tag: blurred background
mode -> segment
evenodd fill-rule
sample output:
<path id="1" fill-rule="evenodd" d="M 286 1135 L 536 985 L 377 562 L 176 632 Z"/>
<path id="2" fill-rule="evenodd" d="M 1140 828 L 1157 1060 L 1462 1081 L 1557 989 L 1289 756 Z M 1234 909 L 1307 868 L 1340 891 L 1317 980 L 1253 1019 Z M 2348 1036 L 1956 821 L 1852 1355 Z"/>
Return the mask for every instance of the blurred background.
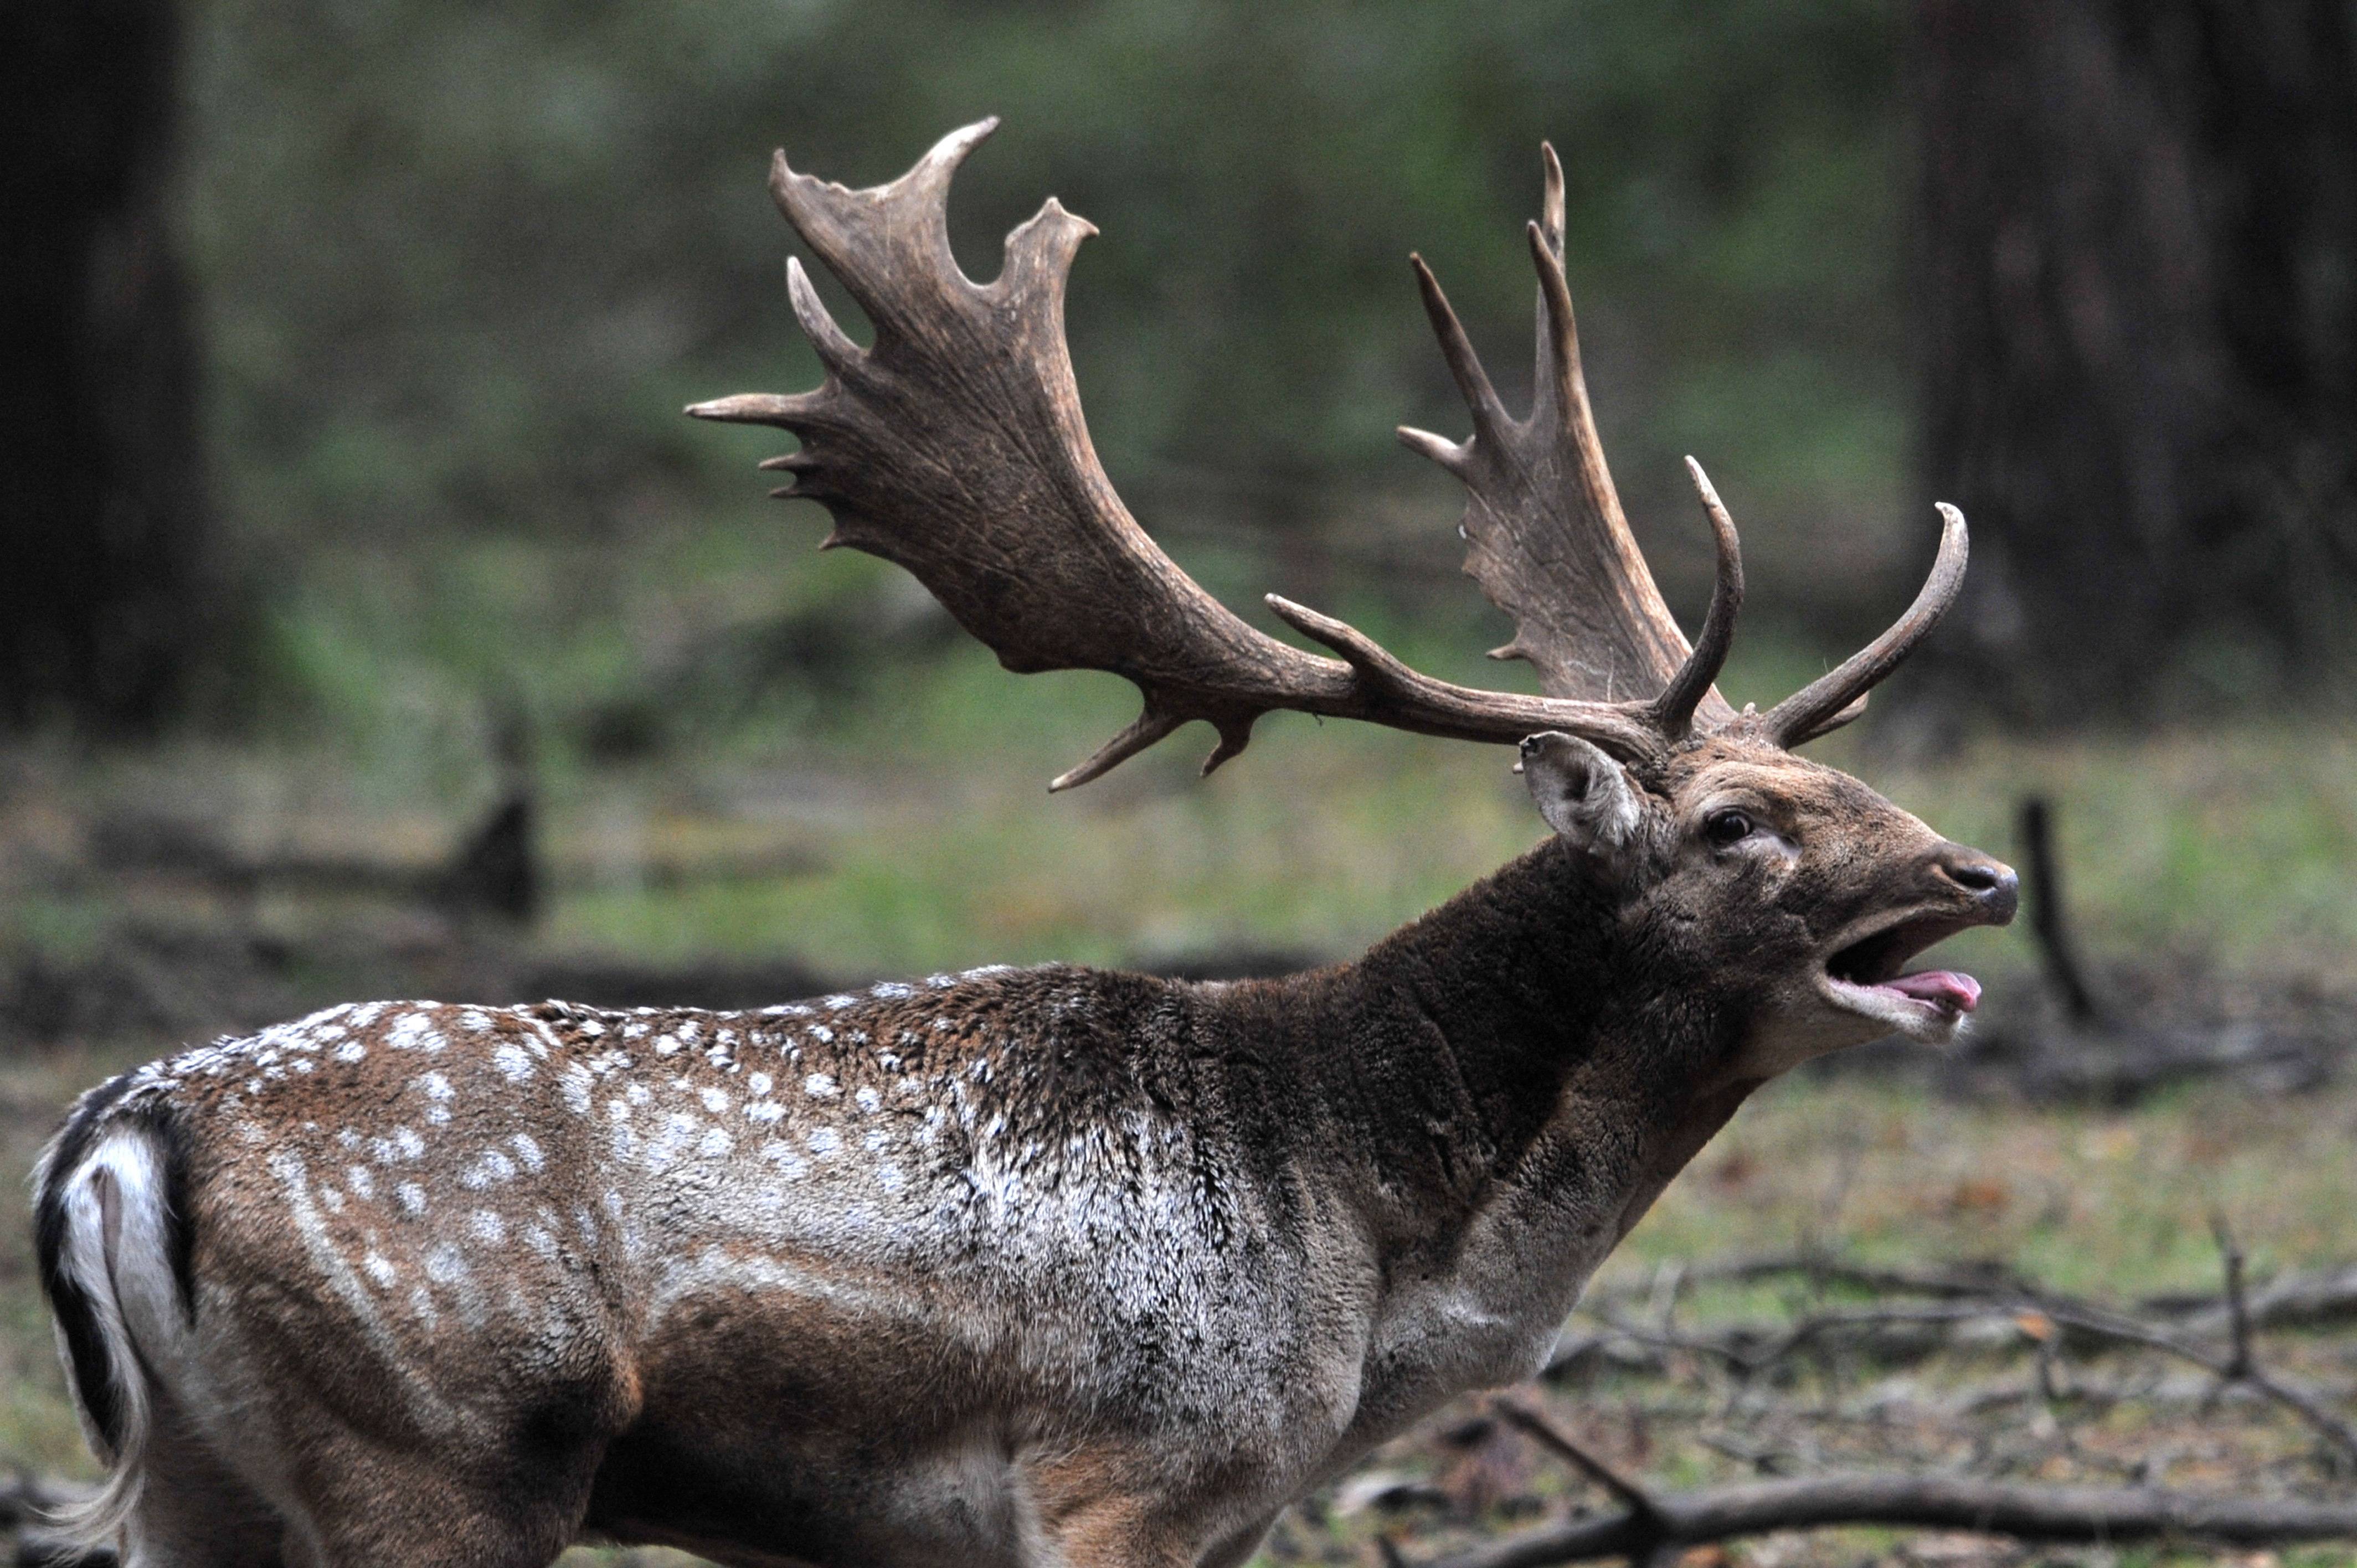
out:
<path id="1" fill-rule="evenodd" d="M 362 993 L 745 1004 L 896 972 L 1050 958 L 1239 974 L 1340 957 L 1499 865 L 1540 832 L 1501 753 L 1275 714 L 1242 760 L 1200 782 L 1187 734 L 1071 797 L 1041 788 L 1131 715 L 1133 693 L 1111 676 L 1006 676 L 901 575 L 848 551 L 818 555 L 819 509 L 767 501 L 753 466 L 783 438 L 683 420 L 687 401 L 817 381 L 781 287 L 791 237 L 762 188 L 769 151 L 855 186 L 889 179 L 953 125 L 1005 117 L 958 180 L 952 235 L 970 274 L 995 274 L 999 237 L 1051 192 L 1100 227 L 1074 268 L 1068 329 L 1096 446 L 1141 522 L 1231 606 L 1272 589 L 1349 618 L 1436 673 L 1526 687 L 1524 671 L 1480 660 L 1508 630 L 1458 570 L 1455 482 L 1393 442 L 1394 424 L 1465 430 L 1404 258 L 1432 262 L 1512 404 L 1526 396 L 1539 142 L 1561 150 L 1588 383 L 1624 500 L 1674 607 L 1698 620 L 1709 558 L 1678 457 L 1702 457 L 1744 530 L 1751 587 L 1729 695 L 1770 702 L 1873 635 L 1913 592 L 1949 499 L 1974 524 L 1969 598 L 1857 726 L 1817 748 L 1956 837 L 2035 865 L 2034 920 L 1955 944 L 1993 989 L 1975 1043 L 1943 1062 L 1888 1051 L 1762 1095 L 1623 1250 L 1622 1270 L 1774 1247 L 1997 1261 L 2058 1286 L 2140 1299 L 2210 1287 L 2217 1213 L 2271 1278 L 2357 1258 L 2343 1177 L 2357 1101 L 2340 1086 L 2357 971 L 2357 729 L 2344 698 L 2357 590 L 2357 14 L 2342 0 L 2176 0 L 2050 8 L 2019 0 L 1693 0 L 1674 5 L 866 1 L 83 0 L 0 18 L 0 1070 L 20 1166 L 74 1089 L 159 1047 Z M 78 1449 L 17 1242 L 0 1257 L 16 1334 L 0 1454 L 71 1470 Z M 2244 1485 L 2311 1483 L 2255 1414 Z M 2357 1377 L 2329 1333 L 2296 1352 Z M 1671 1451 L 1605 1434 L 1634 1465 Z"/>

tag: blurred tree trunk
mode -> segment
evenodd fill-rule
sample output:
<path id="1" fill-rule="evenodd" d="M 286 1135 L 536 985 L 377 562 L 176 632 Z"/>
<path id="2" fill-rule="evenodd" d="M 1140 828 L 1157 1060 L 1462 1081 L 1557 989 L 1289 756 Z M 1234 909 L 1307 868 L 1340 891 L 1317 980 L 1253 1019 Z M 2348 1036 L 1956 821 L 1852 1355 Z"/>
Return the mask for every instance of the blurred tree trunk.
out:
<path id="1" fill-rule="evenodd" d="M 2112 0 L 2055 6 L 2028 0 L 1920 0 L 1917 38 L 1921 150 L 1918 280 L 1923 328 L 1922 478 L 1972 519 L 1975 560 L 1965 613 L 1935 654 L 1954 695 L 2018 716 L 2148 711 L 2162 693 L 2206 689 L 2212 702 L 2259 693 L 2350 652 L 2357 585 L 2357 49 L 2350 0 Z"/>
<path id="2" fill-rule="evenodd" d="M 198 366 L 189 292 L 171 244 L 167 199 L 175 121 L 178 25 L 171 0 L 72 0 L 8 5 L 0 16 L 0 122 L 8 156 L 0 165 L 0 314 L 10 348 L 0 368 L 0 722 L 17 725 L 67 716 L 102 729 L 146 728 L 169 716 L 188 692 L 190 671 L 217 617 L 206 574 L 210 539 L 197 413 Z"/>

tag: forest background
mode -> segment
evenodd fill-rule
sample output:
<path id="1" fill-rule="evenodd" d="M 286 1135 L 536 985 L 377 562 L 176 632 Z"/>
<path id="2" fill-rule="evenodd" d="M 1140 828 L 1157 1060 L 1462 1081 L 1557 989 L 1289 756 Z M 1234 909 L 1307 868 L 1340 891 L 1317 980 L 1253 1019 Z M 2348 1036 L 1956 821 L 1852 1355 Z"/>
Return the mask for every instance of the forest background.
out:
<path id="1" fill-rule="evenodd" d="M 2074 919 L 2060 946 L 2016 930 L 1955 944 L 1993 985 L 1990 1026 L 1965 1058 L 1802 1081 L 1762 1098 L 1629 1244 L 1626 1270 L 1798 1246 L 1888 1261 L 1971 1257 L 2116 1298 L 2208 1288 L 2212 1214 L 2229 1215 L 2264 1275 L 2357 1260 L 2330 1138 L 2357 1128 L 2341 1060 L 2357 973 L 2357 733 L 2344 699 L 2357 518 L 2357 27 L 2342 4 L 2087 5 L 1713 0 L 1677 5 L 951 4 L 95 0 L 13 14 L 0 411 L 0 1025 L 21 1159 L 76 1086 L 159 1047 L 362 993 L 748 1004 L 832 983 L 987 961 L 1071 960 L 1235 973 L 1341 956 L 1507 859 L 1539 831 L 1499 754 L 1282 715 L 1209 781 L 1176 742 L 1069 798 L 1040 788 L 1129 716 L 1129 689 L 1101 675 L 1006 676 L 891 568 L 816 542 L 818 509 L 760 499 L 766 437 L 682 419 L 688 401 L 816 382 L 780 280 L 791 238 L 761 188 L 770 150 L 854 186 L 890 178 L 944 130 L 993 113 L 1005 126 L 959 177 L 952 237 L 969 274 L 994 274 L 999 237 L 1051 192 L 1100 227 L 1074 269 L 1068 329 L 1092 435 L 1116 484 L 1165 548 L 1232 606 L 1270 589 L 1351 618 L 1426 668 L 1477 682 L 1527 683 L 1480 657 L 1506 629 L 1458 570 L 1455 482 L 1390 439 L 1394 424 L 1463 430 L 1404 257 L 1428 258 L 1515 405 L 1525 395 L 1539 142 L 1557 146 L 1569 177 L 1569 269 L 1604 445 L 1654 572 L 1690 626 L 1708 591 L 1708 553 L 1678 458 L 1707 463 L 1744 532 L 1751 586 L 1729 694 L 1771 701 L 1887 624 L 1929 561 L 1938 498 L 1974 520 L 1972 597 L 1860 725 L 1821 748 L 1957 838 L 2016 855 L 2024 801 L 2046 804 Z M 21 1255 L 7 1254 L 16 1371 L 0 1444 L 45 1468 L 78 1463 Z M 2296 1490 L 2319 1477 L 2241 1451 L 2226 1472 Z M 2298 1352 L 2357 1379 L 2330 1337 Z"/>

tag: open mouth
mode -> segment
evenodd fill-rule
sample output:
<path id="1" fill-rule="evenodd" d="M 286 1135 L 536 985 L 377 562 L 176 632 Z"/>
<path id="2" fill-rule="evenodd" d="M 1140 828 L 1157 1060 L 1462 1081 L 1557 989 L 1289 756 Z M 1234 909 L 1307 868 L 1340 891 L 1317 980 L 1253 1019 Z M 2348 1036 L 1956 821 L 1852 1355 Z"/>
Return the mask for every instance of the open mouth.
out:
<path id="1" fill-rule="evenodd" d="M 1943 969 L 1902 973 L 1907 962 L 1921 951 L 1978 922 L 1951 915 L 1924 914 L 1898 921 L 1836 950 L 1824 965 L 1835 1001 L 1910 1034 L 1928 1026 L 1934 1032 L 1947 1032 L 1977 1006 L 1982 987 L 1969 973 Z"/>

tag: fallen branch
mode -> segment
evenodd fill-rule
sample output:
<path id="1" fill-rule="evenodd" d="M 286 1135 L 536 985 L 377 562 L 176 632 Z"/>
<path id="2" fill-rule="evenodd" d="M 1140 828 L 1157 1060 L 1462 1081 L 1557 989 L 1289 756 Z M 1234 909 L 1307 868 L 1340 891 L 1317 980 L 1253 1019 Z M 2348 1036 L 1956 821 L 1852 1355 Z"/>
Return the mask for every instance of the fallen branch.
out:
<path id="1" fill-rule="evenodd" d="M 1817 1252 L 1797 1251 L 1743 1256 L 1687 1264 L 1683 1271 L 1684 1284 L 1752 1283 L 1794 1275 L 1820 1286 L 1837 1286 L 1878 1294 L 1921 1296 L 1933 1299 L 1986 1299 L 2003 1293 L 2058 1301 L 2060 1294 L 1996 1261 L 1975 1262 L 1947 1269 L 1897 1268 L 1861 1264 Z M 2285 1273 L 2248 1294 L 2249 1322 L 2256 1329 L 2326 1326 L 2357 1319 L 2357 1264 Z M 2178 1293 L 2151 1296 L 2136 1303 L 2136 1311 L 2171 1321 L 2177 1327 L 2198 1334 L 2220 1334 L 2229 1330 L 2227 1311 L 2215 1293 Z M 1584 1300 L 1590 1306 L 1647 1298 L 1656 1291 L 1652 1282 L 1621 1280 L 1591 1287 Z"/>
<path id="2" fill-rule="evenodd" d="M 2261 1329 L 2329 1325 L 2357 1318 L 2357 1266 L 2287 1274 L 2249 1294 L 2246 1308 L 2251 1326 Z M 2176 1316 L 2183 1329 L 2198 1333 L 2216 1333 L 2229 1330 L 2231 1312 L 2212 1296 L 2191 1297 L 2178 1295 L 2145 1302 L 2144 1310 Z"/>
<path id="3" fill-rule="evenodd" d="M 1907 1269 L 1860 1264 L 1816 1251 L 1804 1251 L 1735 1257 L 1686 1264 L 1679 1270 L 1682 1285 L 1752 1283 L 1796 1274 L 1819 1286 L 1836 1285 L 1887 1294 L 1910 1294 L 1939 1298 L 1964 1296 L 1981 1298 L 1997 1291 L 2038 1292 L 2041 1286 L 1996 1260 L 1973 1262 L 1949 1269 Z M 1591 1288 L 1584 1298 L 1591 1304 L 1647 1298 L 1659 1293 L 1657 1282 L 1624 1281 Z"/>
<path id="4" fill-rule="evenodd" d="M 1538 1412 L 1506 1400 L 1494 1402 L 1492 1409 L 1501 1419 L 1526 1434 L 1557 1456 L 1568 1462 L 1617 1498 L 1635 1520 L 1652 1519 L 1657 1511 L 1649 1492 L 1587 1452 Z"/>
<path id="5" fill-rule="evenodd" d="M 2244 1292 L 2242 1255 L 2222 1226 L 2217 1230 L 2226 1272 L 2223 1316 L 2233 1338 L 2224 1356 L 2125 1313 L 2074 1299 L 2000 1285 L 1975 1298 L 1953 1288 L 1959 1281 L 1944 1280 L 1942 1299 L 1920 1305 L 1821 1310 L 1781 1325 L 1738 1325 L 1709 1332 L 1652 1329 L 1624 1320 L 1598 1303 L 1582 1308 L 1619 1338 L 1657 1351 L 1681 1351 L 1712 1358 L 1746 1380 L 1756 1379 L 1812 1343 L 1835 1337 L 1878 1336 L 1875 1352 L 1887 1362 L 1918 1359 L 1954 1345 L 1961 1331 L 1976 1324 L 2040 1322 L 2083 1346 L 2111 1343 L 2147 1348 L 2201 1367 L 2224 1383 L 2239 1384 L 2291 1412 L 2350 1458 L 2357 1458 L 2357 1426 L 2337 1414 L 2326 1395 L 2259 1367 L 2250 1342 L 2255 1315 Z M 1578 1357 L 1606 1348 L 1609 1342 L 1599 1337 L 1558 1346 L 1548 1369 L 1568 1369 Z"/>
<path id="6" fill-rule="evenodd" d="M 2254 1547 L 2357 1537 L 2357 1504 L 2208 1497 L 2169 1490 L 2049 1487 L 1950 1477 L 1867 1474 L 1764 1482 L 1682 1493 L 1645 1493 L 1647 1509 L 1554 1525 L 1423 1563 L 1418 1568 L 1532 1568 L 1618 1557 L 1642 1561 L 1668 1548 L 1689 1548 L 1784 1530 L 1869 1526 L 1967 1530 L 2040 1542 L 2123 1544 L 2156 1540 L 2192 1540 Z"/>

